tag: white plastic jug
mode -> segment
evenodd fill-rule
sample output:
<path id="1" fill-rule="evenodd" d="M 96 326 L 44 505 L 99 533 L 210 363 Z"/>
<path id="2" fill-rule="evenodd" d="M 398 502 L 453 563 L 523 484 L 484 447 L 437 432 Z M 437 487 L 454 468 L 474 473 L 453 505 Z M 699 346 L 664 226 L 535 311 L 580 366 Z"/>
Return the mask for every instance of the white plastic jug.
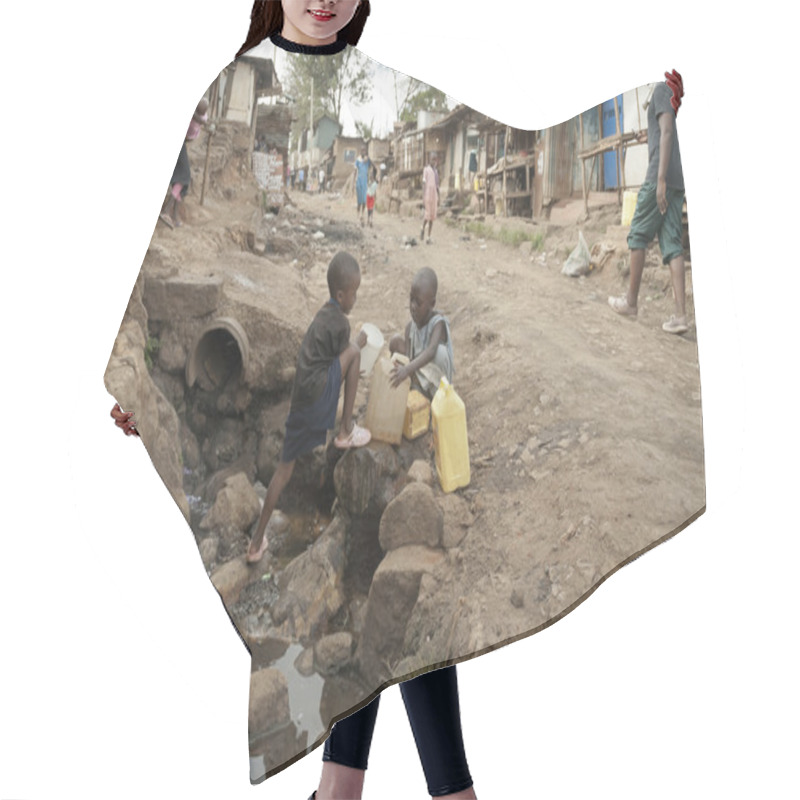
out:
<path id="1" fill-rule="evenodd" d="M 371 377 L 367 407 L 364 419 L 364 426 L 372 433 L 372 439 L 393 444 L 401 444 L 408 395 L 410 388 L 410 379 L 406 378 L 398 387 L 391 387 L 392 372 L 396 364 L 407 364 L 409 359 L 399 354 L 394 354 L 391 359 L 383 357 L 377 361 Z"/>
<path id="2" fill-rule="evenodd" d="M 367 334 L 367 343 L 361 351 L 361 358 L 360 371 L 368 375 L 370 374 L 384 344 L 384 338 L 382 332 L 375 325 L 368 323 L 363 323 L 361 330 Z"/>

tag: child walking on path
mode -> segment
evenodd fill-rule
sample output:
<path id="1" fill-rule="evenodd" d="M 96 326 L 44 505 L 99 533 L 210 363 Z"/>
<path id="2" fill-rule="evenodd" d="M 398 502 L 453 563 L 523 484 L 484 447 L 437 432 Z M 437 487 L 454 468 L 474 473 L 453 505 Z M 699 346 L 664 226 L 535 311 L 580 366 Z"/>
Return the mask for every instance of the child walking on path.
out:
<path id="1" fill-rule="evenodd" d="M 413 280 L 410 293 L 410 306 L 411 320 L 407 326 L 403 337 L 396 335 L 390 340 L 390 352 L 406 355 L 410 360 L 407 365 L 394 367 L 392 385 L 396 387 L 409 376 L 425 395 L 432 398 L 438 388 L 442 376 L 452 383 L 453 364 L 454 360 L 448 319 L 435 309 L 438 281 L 435 271 L 429 268 L 423 268 L 418 271 Z"/>
<path id="2" fill-rule="evenodd" d="M 364 211 L 367 201 L 368 178 L 372 163 L 368 156 L 367 149 L 368 148 L 364 147 L 355 162 L 355 188 L 357 200 L 357 212 L 361 226 L 365 223 L 364 216 Z"/>
<path id="3" fill-rule="evenodd" d="M 614 311 L 623 316 L 636 317 L 638 313 L 638 297 L 644 266 L 646 248 L 657 234 L 663 262 L 669 265 L 676 312 L 661 327 L 666 333 L 684 334 L 688 329 L 685 305 L 685 270 L 682 239 L 682 214 L 684 198 L 684 182 L 675 119 L 682 92 L 682 80 L 678 84 L 661 82 L 656 85 L 648 111 L 648 125 L 647 134 L 649 161 L 645 181 L 638 194 L 636 208 L 627 241 L 631 252 L 630 277 L 627 295 L 608 298 L 609 304 Z M 679 87 L 676 93 L 672 88 L 672 84 Z"/>
<path id="4" fill-rule="evenodd" d="M 340 390 L 344 382 L 344 401 L 340 430 L 333 444 L 341 449 L 365 446 L 370 441 L 371 433 L 353 421 L 352 416 L 360 370 L 360 357 L 367 338 L 365 332 L 360 333 L 355 343 L 350 343 L 350 326 L 346 316 L 354 308 L 361 279 L 358 263 L 352 255 L 341 251 L 333 257 L 326 274 L 331 298 L 317 313 L 305 336 L 299 352 L 290 409 L 280 461 L 270 482 L 262 511 L 247 553 L 247 561 L 254 564 L 261 559 L 267 547 L 266 528 L 281 494 L 291 478 L 296 459 L 325 443 L 328 431 L 334 427 Z"/>
<path id="5" fill-rule="evenodd" d="M 437 168 L 438 160 L 436 154 L 433 154 L 428 165 L 423 169 L 423 194 L 424 214 L 420 240 L 425 240 L 425 229 L 427 223 L 428 229 L 428 233 L 427 244 L 431 243 L 431 235 L 433 222 L 437 216 L 437 211 L 439 200 L 439 177 Z"/>
<path id="6" fill-rule="evenodd" d="M 367 221 L 368 226 L 373 227 L 373 213 L 376 201 L 378 187 L 377 176 L 377 168 L 373 167 L 370 182 L 367 187 L 366 204 L 368 220 Z"/>

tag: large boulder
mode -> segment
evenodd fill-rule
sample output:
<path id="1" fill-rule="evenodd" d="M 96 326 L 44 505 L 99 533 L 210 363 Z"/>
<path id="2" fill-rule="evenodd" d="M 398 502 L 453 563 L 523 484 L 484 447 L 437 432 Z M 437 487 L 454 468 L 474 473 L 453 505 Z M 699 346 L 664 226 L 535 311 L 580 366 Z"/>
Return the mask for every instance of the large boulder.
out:
<path id="1" fill-rule="evenodd" d="M 437 497 L 437 503 L 444 515 L 444 528 L 442 540 L 442 545 L 446 548 L 453 548 L 460 545 L 474 520 L 469 504 L 465 499 L 454 493 L 449 493 Z"/>
<path id="2" fill-rule="evenodd" d="M 183 467 L 181 458 L 180 427 L 177 414 L 166 398 L 153 382 L 146 363 L 145 354 L 147 343 L 147 315 L 141 300 L 141 277 L 134 288 L 104 376 L 106 388 L 125 410 L 134 412 L 138 431 L 152 461 L 168 490 L 188 521 L 190 512 L 188 502 L 183 489 Z"/>
<path id="3" fill-rule="evenodd" d="M 328 676 L 336 673 L 350 663 L 353 650 L 353 636 L 347 632 L 338 632 L 321 638 L 314 647 L 314 662 L 317 672 L 324 676 Z"/>
<path id="4" fill-rule="evenodd" d="M 352 675 L 344 673 L 326 678 L 323 686 L 319 709 L 322 724 L 327 727 L 336 719 L 351 714 L 354 706 L 363 702 L 369 694 L 365 689 Z"/>
<path id="5" fill-rule="evenodd" d="M 271 610 L 273 621 L 286 634 L 297 640 L 307 642 L 321 632 L 330 619 L 338 612 L 345 600 L 343 578 L 345 558 L 346 524 L 338 515 L 320 536 L 312 547 L 291 562 L 281 575 L 279 584 L 280 596 Z"/>
<path id="6" fill-rule="evenodd" d="M 213 505 L 200 524 L 200 529 L 213 531 L 246 533 L 259 517 L 261 508 L 259 497 L 248 479 L 246 474 L 239 472 L 226 480 L 224 485 L 217 495 Z"/>
<path id="7" fill-rule="evenodd" d="M 182 378 L 186 367 L 187 353 L 186 342 L 185 338 L 180 336 L 175 328 L 170 327 L 166 329 L 159 338 L 158 360 L 158 364 L 160 368 L 169 373 L 179 373 Z"/>
<path id="8" fill-rule="evenodd" d="M 154 321 L 171 321 L 177 316 L 195 318 L 204 317 L 214 312 L 222 302 L 223 280 L 221 276 L 190 276 L 186 275 L 163 277 L 148 275 L 145 280 L 143 300 L 150 319 Z"/>
<path id="9" fill-rule="evenodd" d="M 390 551 L 376 570 L 368 597 L 365 623 L 356 655 L 362 673 L 370 685 L 379 685 L 393 677 L 392 667 L 404 657 L 403 646 L 408 622 L 418 598 L 422 576 L 432 572 L 444 557 L 443 551 L 416 545 L 401 548 Z"/>
<path id="10" fill-rule="evenodd" d="M 288 685 L 285 677 L 279 669 L 267 668 L 251 673 L 250 696 L 248 724 L 251 759 L 251 778 L 255 780 L 261 779 L 269 772 L 304 750 L 307 743 L 307 733 L 299 734 L 290 716 Z"/>
<path id="11" fill-rule="evenodd" d="M 364 447 L 348 451 L 339 461 L 334 470 L 334 483 L 338 500 L 349 514 L 360 516 L 379 516 L 397 492 L 397 482 L 400 465 L 396 454 L 392 446 L 384 443 L 374 442 Z"/>
<path id="12" fill-rule="evenodd" d="M 248 724 L 250 738 L 263 734 L 284 726 L 291 721 L 290 713 L 288 684 L 283 672 L 275 668 L 266 668 L 251 673 Z"/>
<path id="13" fill-rule="evenodd" d="M 444 527 L 444 515 L 435 498 L 432 489 L 424 483 L 414 482 L 405 487 L 401 493 L 388 504 L 380 520 L 379 537 L 380 544 L 384 552 L 411 545 L 421 545 L 438 548 L 441 544 Z"/>
<path id="14" fill-rule="evenodd" d="M 259 569 L 248 564 L 244 558 L 238 558 L 227 562 L 214 571 L 210 576 L 212 583 L 219 593 L 227 609 L 236 603 L 242 590 L 252 581 L 259 579 L 261 573 Z"/>

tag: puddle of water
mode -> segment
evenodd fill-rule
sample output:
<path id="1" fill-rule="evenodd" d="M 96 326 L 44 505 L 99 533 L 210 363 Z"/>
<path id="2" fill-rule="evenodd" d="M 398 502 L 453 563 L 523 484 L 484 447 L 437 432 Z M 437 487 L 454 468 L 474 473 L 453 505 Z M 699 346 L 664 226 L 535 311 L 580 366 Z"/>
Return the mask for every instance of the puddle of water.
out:
<path id="1" fill-rule="evenodd" d="M 279 536 L 281 540 L 277 550 L 271 557 L 271 563 L 277 572 L 282 572 L 291 561 L 310 547 L 319 537 L 331 522 L 331 517 L 315 512 L 311 513 L 291 512 L 286 514 L 289 524 L 288 530 Z"/>
<path id="2" fill-rule="evenodd" d="M 294 668 L 294 662 L 303 650 L 300 644 L 291 644 L 282 657 L 270 665 L 280 670 L 287 678 L 289 697 L 290 717 L 296 729 L 295 735 L 307 733 L 306 743 L 314 742 L 322 732 L 323 728 L 319 711 L 324 680 L 319 674 L 315 673 L 308 677 L 303 676 Z M 267 770 L 265 754 L 256 754 L 249 757 L 251 779 L 255 780 L 263 776 Z"/>
<path id="3" fill-rule="evenodd" d="M 289 693 L 290 714 L 299 732 L 308 731 L 308 742 L 313 741 L 319 736 L 323 729 L 322 723 L 319 711 L 324 680 L 319 674 L 315 673 L 308 677 L 303 676 L 294 668 L 294 662 L 303 651 L 303 647 L 298 644 L 292 644 L 280 659 L 275 662 L 273 666 L 282 671 L 287 678 Z"/>

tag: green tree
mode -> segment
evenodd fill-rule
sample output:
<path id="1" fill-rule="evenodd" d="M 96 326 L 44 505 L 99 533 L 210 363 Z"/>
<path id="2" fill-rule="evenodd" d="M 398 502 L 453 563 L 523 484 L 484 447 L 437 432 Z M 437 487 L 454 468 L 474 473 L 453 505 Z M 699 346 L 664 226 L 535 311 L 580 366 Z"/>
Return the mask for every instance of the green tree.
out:
<path id="1" fill-rule="evenodd" d="M 322 58 L 310 55 L 297 55 L 290 61 L 289 74 L 286 83 L 286 93 L 295 101 L 297 108 L 296 113 L 302 127 L 308 127 L 313 80 L 314 120 L 318 120 L 324 112 L 340 122 L 344 100 L 356 105 L 364 105 L 372 99 L 372 84 L 368 61 L 361 53 L 353 48 L 346 48 L 343 52 Z"/>
<path id="2" fill-rule="evenodd" d="M 368 123 L 361 121 L 356 121 L 355 125 L 357 133 L 360 137 L 366 141 L 374 138 L 374 118 Z"/>
<path id="3" fill-rule="evenodd" d="M 414 79 L 409 79 L 409 85 L 402 103 L 398 102 L 399 98 L 396 85 L 396 103 L 398 107 L 398 120 L 405 122 L 416 121 L 418 111 L 445 112 L 449 111 L 446 93 Z"/>

